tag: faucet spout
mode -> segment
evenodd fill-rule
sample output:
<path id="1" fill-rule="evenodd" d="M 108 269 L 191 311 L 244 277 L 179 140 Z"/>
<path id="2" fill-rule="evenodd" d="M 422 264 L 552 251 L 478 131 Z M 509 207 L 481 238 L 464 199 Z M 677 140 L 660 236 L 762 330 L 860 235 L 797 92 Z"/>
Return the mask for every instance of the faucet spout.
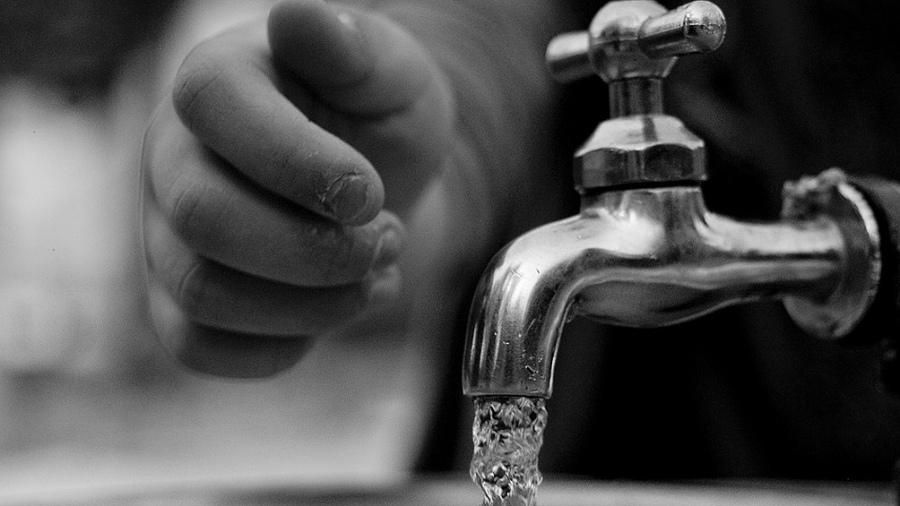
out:
<path id="1" fill-rule="evenodd" d="M 764 299 L 804 300 L 810 305 L 846 306 L 847 293 L 871 290 L 871 274 L 859 276 L 871 268 L 871 249 L 853 246 L 860 243 L 858 220 L 852 226 L 825 214 L 802 218 L 786 218 L 769 224 L 744 223 L 707 211 L 698 184 L 651 188 L 612 189 L 583 197 L 580 215 L 537 228 L 515 240 L 495 256 L 482 278 L 471 307 L 464 370 L 464 394 L 471 396 L 520 396 L 547 397 L 551 396 L 554 361 L 563 325 L 573 316 L 582 315 L 613 325 L 632 327 L 657 327 L 680 323 L 728 305 Z M 817 313 L 814 326 L 823 324 Z"/>

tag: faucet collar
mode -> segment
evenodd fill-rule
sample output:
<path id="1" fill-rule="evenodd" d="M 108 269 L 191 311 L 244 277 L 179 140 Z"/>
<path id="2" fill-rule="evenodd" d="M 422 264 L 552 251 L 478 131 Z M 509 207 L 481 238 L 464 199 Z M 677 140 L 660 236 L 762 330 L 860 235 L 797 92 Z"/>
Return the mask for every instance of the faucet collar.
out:
<path id="1" fill-rule="evenodd" d="M 678 118 L 662 114 L 636 114 L 609 119 L 603 122 L 574 156 L 574 181 L 576 189 L 582 194 L 597 189 L 632 185 L 659 186 L 688 182 L 699 182 L 706 179 L 706 158 L 704 142 L 684 126 Z"/>

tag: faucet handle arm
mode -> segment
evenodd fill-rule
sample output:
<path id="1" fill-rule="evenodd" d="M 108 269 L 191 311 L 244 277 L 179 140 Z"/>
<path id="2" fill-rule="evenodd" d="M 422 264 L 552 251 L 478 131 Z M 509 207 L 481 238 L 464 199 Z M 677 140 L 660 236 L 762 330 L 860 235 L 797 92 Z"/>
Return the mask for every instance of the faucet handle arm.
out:
<path id="1" fill-rule="evenodd" d="M 597 13 L 588 31 L 563 33 L 550 41 L 546 54 L 546 61 L 551 74 L 563 83 L 598 74 L 608 81 L 621 77 L 641 77 L 640 69 L 630 69 L 646 60 L 646 77 L 667 72 L 670 64 L 651 63 L 652 60 L 662 60 L 688 54 L 715 51 L 724 40 L 726 25 L 724 14 L 715 4 L 704 0 L 691 2 L 668 12 L 654 1 L 644 0 L 610 2 Z M 624 72 L 621 67 L 628 67 L 631 72 Z"/>
<path id="2" fill-rule="evenodd" d="M 642 24 L 638 34 L 638 44 L 642 52 L 649 57 L 657 59 L 697 53 L 705 53 L 715 51 L 723 43 L 726 30 L 726 24 L 723 12 L 713 3 L 706 1 L 696 1 L 681 6 L 660 16 L 649 18 Z"/>
<path id="3" fill-rule="evenodd" d="M 551 75 L 559 82 L 570 82 L 596 75 L 589 56 L 590 38 L 587 31 L 577 31 L 560 34 L 553 38 L 548 45 L 546 56 L 547 65 Z"/>

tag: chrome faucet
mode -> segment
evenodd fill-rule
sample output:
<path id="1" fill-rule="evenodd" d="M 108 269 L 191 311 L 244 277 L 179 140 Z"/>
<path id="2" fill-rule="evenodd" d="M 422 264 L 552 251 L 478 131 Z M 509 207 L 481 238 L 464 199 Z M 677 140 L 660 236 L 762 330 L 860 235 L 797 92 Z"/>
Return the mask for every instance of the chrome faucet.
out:
<path id="1" fill-rule="evenodd" d="M 697 1 L 668 12 L 652 0 L 611 1 L 597 13 L 588 31 L 560 35 L 549 44 L 547 55 L 550 72 L 563 81 L 598 73 L 608 84 L 612 119 L 603 122 L 574 156 L 574 179 L 582 201 L 579 215 L 543 226 L 516 239 L 496 255 L 482 277 L 471 308 L 464 365 L 464 393 L 469 396 L 551 396 L 554 361 L 561 331 L 568 319 L 580 314 L 615 326 L 656 327 L 680 323 L 729 305 L 766 299 L 781 299 L 795 322 L 808 333 L 832 340 L 849 334 L 872 308 L 882 276 L 881 233 L 869 199 L 836 168 L 785 186 L 783 217 L 774 223 L 745 223 L 707 211 L 699 184 L 706 178 L 704 143 L 677 119 L 662 112 L 662 83 L 679 55 L 716 50 L 723 40 L 727 26 L 721 10 L 710 2 Z"/>

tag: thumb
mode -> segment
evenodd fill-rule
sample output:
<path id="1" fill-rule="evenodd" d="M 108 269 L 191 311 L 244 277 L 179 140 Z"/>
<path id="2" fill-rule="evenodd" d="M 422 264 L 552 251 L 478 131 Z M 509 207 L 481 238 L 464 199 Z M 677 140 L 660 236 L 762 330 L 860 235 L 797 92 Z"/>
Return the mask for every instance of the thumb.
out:
<path id="1" fill-rule="evenodd" d="M 405 207 L 434 175 L 447 155 L 453 120 L 453 103 L 444 75 L 424 47 L 401 26 L 378 14 L 318 0 L 289 0 L 276 5 L 270 12 L 268 23 L 269 44 L 275 61 L 340 118 L 321 118 L 325 125 L 367 157 L 378 171 L 385 184 L 387 207 Z"/>

